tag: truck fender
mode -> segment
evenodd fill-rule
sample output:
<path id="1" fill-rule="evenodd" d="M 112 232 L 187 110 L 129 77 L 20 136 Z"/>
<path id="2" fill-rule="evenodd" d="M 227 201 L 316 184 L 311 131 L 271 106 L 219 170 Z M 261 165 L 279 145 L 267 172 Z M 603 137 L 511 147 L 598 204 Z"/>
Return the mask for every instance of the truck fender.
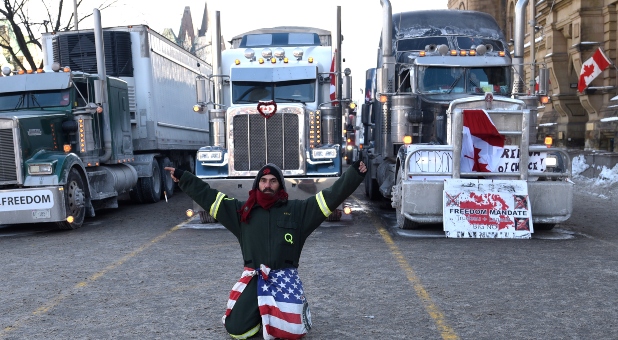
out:
<path id="1" fill-rule="evenodd" d="M 64 159 L 63 163 L 61 164 L 62 170 L 59 176 L 59 185 L 65 185 L 67 182 L 69 173 L 72 168 L 75 168 L 80 174 L 84 182 L 84 187 L 86 199 L 85 201 L 86 207 L 86 217 L 94 217 L 95 213 L 94 208 L 91 202 L 91 188 L 89 179 L 84 165 L 82 161 L 78 156 L 73 153 L 69 153 Z"/>
<path id="2" fill-rule="evenodd" d="M 158 154 L 153 153 L 151 154 L 144 154 L 134 155 L 135 159 L 134 161 L 130 163 L 136 170 L 139 177 L 153 177 L 151 165 L 154 159 Z"/>

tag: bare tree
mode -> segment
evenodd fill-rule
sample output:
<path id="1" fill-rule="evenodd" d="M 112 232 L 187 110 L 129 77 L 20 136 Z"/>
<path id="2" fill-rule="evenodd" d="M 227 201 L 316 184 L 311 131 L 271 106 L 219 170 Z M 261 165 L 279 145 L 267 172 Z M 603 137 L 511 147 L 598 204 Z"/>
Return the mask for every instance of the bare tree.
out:
<path id="1" fill-rule="evenodd" d="M 25 65 L 29 65 L 30 69 L 35 69 L 42 66 L 42 62 L 37 66 L 29 48 L 33 45 L 37 48 L 41 50 L 40 34 L 43 32 L 50 32 L 71 30 L 74 26 L 72 6 L 67 20 L 65 22 L 62 17 L 65 1 L 61 0 L 57 1 L 56 14 L 44 0 L 40 0 L 46 12 L 45 19 L 41 22 L 37 22 L 36 19 L 32 20 L 27 9 L 30 0 L 2 0 L 5 8 L 0 8 L 0 12 L 5 18 L 9 27 L 5 27 L 4 31 L 0 31 L 0 47 L 9 54 L 14 65 L 22 69 L 26 69 Z M 97 7 L 101 10 L 106 9 L 117 2 L 119 0 L 103 0 L 102 4 Z M 90 13 L 79 17 L 78 23 L 93 15 Z M 78 0 L 77 4 L 78 10 L 83 0 Z M 18 58 L 19 54 L 23 55 L 23 61 Z M 14 37 L 9 34 L 12 30 Z M 13 37 L 16 41 L 12 41 Z"/>

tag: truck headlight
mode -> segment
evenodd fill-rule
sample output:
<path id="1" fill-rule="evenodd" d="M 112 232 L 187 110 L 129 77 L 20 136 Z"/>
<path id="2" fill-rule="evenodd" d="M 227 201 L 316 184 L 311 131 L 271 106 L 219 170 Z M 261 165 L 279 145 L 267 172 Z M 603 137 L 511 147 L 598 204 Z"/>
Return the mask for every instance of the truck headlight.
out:
<path id="1" fill-rule="evenodd" d="M 221 151 L 200 151 L 197 153 L 197 157 L 198 161 L 221 161 L 223 157 L 223 155 Z"/>
<path id="2" fill-rule="evenodd" d="M 28 172 L 32 175 L 49 175 L 53 173 L 53 165 L 49 163 L 41 163 L 39 164 L 29 164 L 28 167 Z"/>
<path id="3" fill-rule="evenodd" d="M 556 167 L 557 165 L 557 157 L 552 155 L 548 155 L 545 160 L 546 167 L 549 168 Z"/>
<path id="4" fill-rule="evenodd" d="M 313 149 L 312 152 L 312 158 L 315 159 L 331 159 L 337 157 L 337 150 L 333 148 L 326 148 L 324 149 Z"/>

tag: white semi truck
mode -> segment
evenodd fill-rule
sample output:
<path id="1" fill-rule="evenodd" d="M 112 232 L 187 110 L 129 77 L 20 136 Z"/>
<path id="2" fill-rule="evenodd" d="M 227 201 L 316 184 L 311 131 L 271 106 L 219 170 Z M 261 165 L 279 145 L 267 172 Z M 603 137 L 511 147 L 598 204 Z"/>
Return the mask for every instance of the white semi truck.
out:
<path id="1" fill-rule="evenodd" d="M 551 141 L 537 143 L 536 126 L 538 96 L 522 96 L 519 90 L 512 90 L 514 83 L 519 83 L 523 74 L 523 34 L 517 35 L 515 52 L 517 63 L 513 62 L 505 38 L 494 19 L 486 13 L 468 11 L 446 10 L 416 11 L 393 14 L 389 0 L 381 0 L 383 25 L 377 67 L 367 71 L 366 99 L 362 109 L 365 136 L 361 157 L 370 169 L 365 182 L 366 193 L 371 199 L 389 199 L 396 210 L 398 228 L 410 229 L 432 223 L 444 223 L 447 200 L 446 185 L 460 179 L 466 179 L 478 186 L 494 181 L 523 181 L 531 205 L 532 221 L 537 229 L 548 229 L 570 217 L 572 209 L 571 163 L 566 150 L 551 147 Z M 467 160 L 463 118 L 468 110 L 480 110 L 503 139 L 502 152 L 489 169 L 470 169 L 464 164 Z M 495 234 L 482 234 L 491 238 Z M 523 20 L 518 29 L 523 30 Z"/>
<path id="2" fill-rule="evenodd" d="M 329 30 L 307 27 L 279 27 L 258 29 L 231 38 L 231 49 L 213 52 L 213 75 L 198 79 L 198 102 L 194 109 L 209 115 L 212 142 L 197 152 L 196 174 L 215 188 L 234 198 L 242 199 L 247 198 L 255 177 L 263 164 L 274 163 L 281 168 L 285 177 L 286 188 L 291 198 L 306 198 L 332 185 L 342 172 L 342 107 L 351 103 L 351 80 L 350 71 L 341 72 L 340 7 L 337 11 L 337 32 L 334 36 Z M 219 15 L 217 11 L 213 46 L 220 46 Z M 210 220 L 206 212 L 194 203 L 203 223 Z M 332 218 L 341 217 L 341 211 L 337 211 Z M 209 94 L 213 94 L 214 101 L 208 101 Z"/>

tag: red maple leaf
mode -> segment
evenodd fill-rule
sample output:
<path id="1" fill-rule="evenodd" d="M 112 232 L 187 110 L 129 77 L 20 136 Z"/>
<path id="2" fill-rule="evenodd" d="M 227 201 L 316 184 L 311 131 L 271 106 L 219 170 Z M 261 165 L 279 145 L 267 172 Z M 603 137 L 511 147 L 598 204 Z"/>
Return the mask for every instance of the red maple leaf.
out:
<path id="1" fill-rule="evenodd" d="M 584 65 L 583 68 L 582 76 L 587 77 L 591 75 L 594 72 L 595 68 L 594 64 L 590 64 L 588 65 Z"/>
<path id="2" fill-rule="evenodd" d="M 479 172 L 492 172 L 487 168 L 488 164 L 480 162 L 480 153 L 481 149 L 479 148 L 474 147 L 474 162 L 472 171 Z"/>

